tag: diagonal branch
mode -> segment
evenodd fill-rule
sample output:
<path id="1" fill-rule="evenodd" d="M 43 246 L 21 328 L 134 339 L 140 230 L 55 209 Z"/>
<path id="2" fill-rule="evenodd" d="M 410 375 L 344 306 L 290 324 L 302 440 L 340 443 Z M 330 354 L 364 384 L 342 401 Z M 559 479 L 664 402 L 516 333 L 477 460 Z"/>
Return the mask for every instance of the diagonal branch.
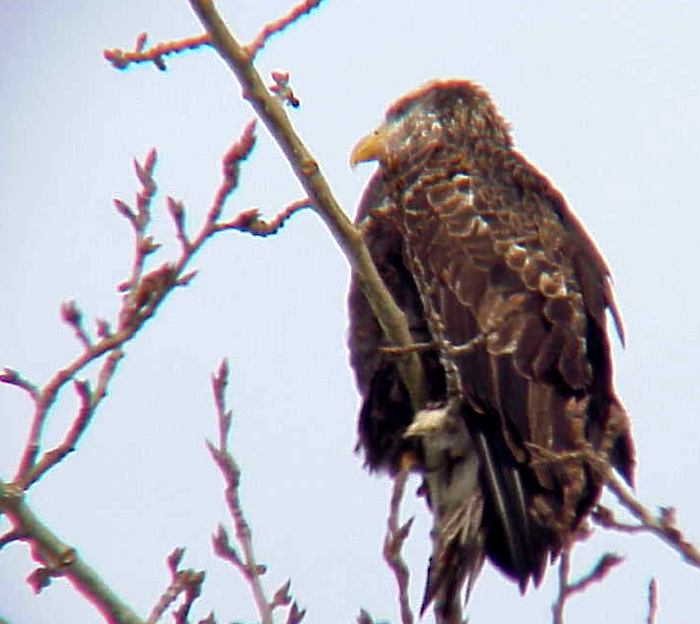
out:
<path id="1" fill-rule="evenodd" d="M 236 76 L 243 89 L 243 93 L 268 128 L 282 150 L 318 214 L 323 220 L 346 256 L 357 276 L 367 300 L 390 343 L 402 347 L 410 347 L 412 340 L 406 318 L 385 287 L 359 231 L 342 211 L 320 169 L 318 164 L 293 128 L 282 104 L 269 92 L 252 63 L 246 48 L 236 40 L 217 11 L 212 0 L 190 0 L 191 5 L 209 34 L 211 42 Z M 414 408 L 419 409 L 423 406 L 425 394 L 423 371 L 418 354 L 408 351 L 398 362 L 401 376 L 409 392 Z"/>
<path id="2" fill-rule="evenodd" d="M 176 225 L 176 234 L 181 244 L 181 254 L 172 262 L 167 262 L 148 272 L 144 272 L 148 258 L 159 246 L 147 232 L 151 217 L 151 204 L 157 189 L 153 175 L 156 163 L 156 152 L 152 149 L 142 163 L 135 161 L 134 167 L 141 186 L 136 196 L 135 209 L 121 200 L 114 200 L 117 211 L 130 223 L 134 237 L 134 252 L 128 279 L 119 289 L 125 292 L 118 315 L 117 331 L 112 332 L 105 321 L 98 323 L 98 340 L 93 342 L 82 327 L 82 314 L 74 302 L 65 303 L 61 309 L 62 318 L 75 332 L 83 348 L 79 356 L 55 373 L 40 389 L 11 369 L 0 370 L 0 382 L 15 385 L 25 390 L 34 402 L 34 410 L 26 443 L 13 482 L 25 491 L 50 469 L 61 461 L 72 451 L 89 424 L 96 409 L 107 394 L 109 384 L 123 355 L 122 347 L 137 334 L 176 288 L 187 284 L 194 275 L 186 270 L 194 257 L 211 237 L 227 228 L 220 227 L 219 220 L 227 199 L 237 186 L 242 162 L 248 158 L 255 144 L 254 125 L 251 121 L 223 158 L 223 178 L 203 224 L 192 240 L 188 239 L 184 230 L 184 209 L 180 203 L 170 200 L 169 210 Z M 50 411 L 62 389 L 83 369 L 107 354 L 98 374 L 96 389 L 92 391 L 85 381 L 74 383 L 80 405 L 77 416 L 61 444 L 41 456 L 43 431 Z"/>
<path id="3" fill-rule="evenodd" d="M 272 36 L 280 33 L 290 25 L 317 8 L 323 0 L 305 0 L 294 7 L 286 14 L 280 18 L 269 23 L 258 33 L 253 41 L 245 47 L 251 62 Z"/>
<path id="4" fill-rule="evenodd" d="M 34 558 L 42 565 L 30 577 L 30 581 L 37 592 L 50 583 L 52 577 L 65 576 L 100 612 L 107 622 L 118 624 L 145 624 L 136 614 L 99 576 L 80 556 L 76 550 L 66 545 L 34 514 L 25 501 L 21 491 L 16 487 L 0 481 L 0 511 L 4 513 L 13 526 L 13 530 L 27 540 L 31 539 Z"/>
<path id="5" fill-rule="evenodd" d="M 276 35 L 305 15 L 316 9 L 323 0 L 305 0 L 291 8 L 289 12 L 278 19 L 265 25 L 263 28 L 246 47 L 251 62 L 273 35 Z"/>
<path id="6" fill-rule="evenodd" d="M 121 348 L 114 348 L 103 361 L 98 378 L 98 384 L 95 390 L 91 391 L 87 382 L 81 381 L 73 382 L 80 401 L 80 408 L 77 416 L 68 430 L 62 442 L 54 448 L 44 453 L 40 459 L 27 471 L 19 482 L 25 490 L 40 479 L 42 475 L 52 467 L 60 462 L 75 449 L 78 442 L 88 427 L 96 410 L 107 393 L 107 387 L 116 371 L 119 361 L 123 358 L 124 354 Z"/>
<path id="7" fill-rule="evenodd" d="M 676 524 L 675 511 L 671 508 L 661 508 L 657 517 L 652 513 L 629 492 L 612 470 L 608 469 L 606 477 L 606 486 L 616 497 L 620 504 L 628 510 L 642 524 L 632 525 L 618 523 L 607 509 L 600 507 L 597 511 L 603 511 L 594 515 L 594 520 L 602 526 L 627 532 L 639 532 L 644 531 L 654 534 L 678 552 L 688 564 L 700 569 L 700 551 L 695 545 L 688 541 Z"/>

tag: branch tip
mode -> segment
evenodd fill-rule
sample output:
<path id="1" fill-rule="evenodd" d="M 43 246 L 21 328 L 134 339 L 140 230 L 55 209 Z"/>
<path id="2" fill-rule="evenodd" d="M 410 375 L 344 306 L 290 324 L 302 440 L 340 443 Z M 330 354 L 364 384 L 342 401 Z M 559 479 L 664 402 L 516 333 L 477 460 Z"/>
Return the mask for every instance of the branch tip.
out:
<path id="1" fill-rule="evenodd" d="M 251 62 L 272 36 L 280 33 L 304 16 L 310 13 L 320 5 L 323 0 L 305 0 L 295 6 L 285 15 L 265 25 L 261 31 L 256 36 L 252 42 L 245 47 L 246 53 Z"/>

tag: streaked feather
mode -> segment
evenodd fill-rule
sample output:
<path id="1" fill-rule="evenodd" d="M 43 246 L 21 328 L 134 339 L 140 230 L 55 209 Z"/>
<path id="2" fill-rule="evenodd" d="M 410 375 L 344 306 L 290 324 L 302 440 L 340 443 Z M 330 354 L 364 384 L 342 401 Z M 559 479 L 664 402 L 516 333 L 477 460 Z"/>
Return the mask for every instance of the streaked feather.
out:
<path id="1" fill-rule="evenodd" d="M 433 547 L 424 604 L 434 603 L 443 620 L 457 619 L 460 587 L 472 585 L 486 556 L 524 590 L 530 579 L 539 584 L 548 561 L 576 531 L 600 495 L 601 483 L 582 458 L 550 463 L 533 462 L 532 445 L 554 453 L 610 446 L 610 462 L 630 481 L 635 459 L 627 417 L 613 390 L 610 347 L 606 330 L 606 310 L 610 310 L 621 340 L 624 336 L 604 259 L 555 187 L 512 146 L 509 129 L 484 90 L 467 81 L 433 82 L 402 98 L 390 108 L 381 131 L 380 169 L 370 182 L 356 217 L 385 283 L 406 314 L 416 343 L 434 343 L 436 348 L 420 352 L 428 385 L 428 403 L 415 414 L 391 356 L 379 350 L 386 341 L 354 279 L 349 295 L 351 360 L 363 398 L 358 441 L 370 468 L 395 471 L 404 452 L 417 454 L 434 520 Z M 448 396 L 445 363 L 457 370 L 459 396 Z M 424 426 L 429 413 L 444 413 L 432 428 Z M 459 348 L 456 355 L 445 354 L 446 344 Z M 613 423 L 613 440 L 604 440 Z"/>

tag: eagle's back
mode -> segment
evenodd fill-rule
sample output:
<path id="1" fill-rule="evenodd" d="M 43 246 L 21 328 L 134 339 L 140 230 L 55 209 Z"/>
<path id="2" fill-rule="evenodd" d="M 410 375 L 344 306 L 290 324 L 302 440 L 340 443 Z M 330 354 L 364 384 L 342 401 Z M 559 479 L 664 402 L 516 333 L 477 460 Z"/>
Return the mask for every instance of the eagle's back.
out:
<path id="1" fill-rule="evenodd" d="M 613 391 L 610 346 L 605 327 L 606 308 L 614 309 L 605 263 L 557 190 L 516 151 L 477 146 L 472 155 L 451 152 L 439 153 L 410 177 L 386 181 L 377 173 L 362 200 L 357 219 L 383 280 L 407 316 L 416 343 L 429 343 L 437 330 L 426 322 L 426 314 L 437 320 L 444 340 L 456 350 L 451 358 L 457 368 L 464 402 L 462 416 L 480 457 L 484 507 L 482 525 L 486 555 L 524 587 L 530 577 L 539 582 L 549 555 L 557 553 L 598 498 L 602 482 L 582 457 L 548 462 L 548 454 L 600 448 L 609 426 L 618 428 L 612 437 L 611 457 L 617 468 L 629 479 L 632 471 L 632 449 L 624 411 Z M 402 454 L 416 451 L 414 439 L 403 436 L 415 416 L 395 365 L 395 357 L 379 350 L 386 345 L 381 330 L 354 279 L 350 291 L 350 357 L 363 398 L 359 427 L 360 444 L 370 467 L 396 470 Z M 429 401 L 436 404 L 447 400 L 445 375 L 435 348 L 420 352 L 426 371 Z"/>

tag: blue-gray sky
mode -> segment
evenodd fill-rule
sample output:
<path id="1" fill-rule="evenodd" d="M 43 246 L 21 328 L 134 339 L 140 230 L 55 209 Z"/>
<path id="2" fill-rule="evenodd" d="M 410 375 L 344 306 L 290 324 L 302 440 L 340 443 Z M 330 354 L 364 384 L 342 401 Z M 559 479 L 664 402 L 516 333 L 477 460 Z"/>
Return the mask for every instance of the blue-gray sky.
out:
<path id="1" fill-rule="evenodd" d="M 616 383 L 633 419 L 639 459 L 638 494 L 648 505 L 677 505 L 681 527 L 700 542 L 699 457 L 700 290 L 697 286 L 698 176 L 700 157 L 700 5 L 689 1 L 533 2 L 368 2 L 334 0 L 269 43 L 259 58 L 260 70 L 288 69 L 302 105 L 289 113 L 350 214 L 373 167 L 348 168 L 350 147 L 379 121 L 388 103 L 431 77 L 464 76 L 484 84 L 512 123 L 517 147 L 556 182 L 611 264 L 628 337 L 627 350 L 616 349 Z M 310 622 L 352 621 L 361 605 L 378 618 L 397 621 L 393 581 L 380 556 L 389 487 L 387 479 L 367 476 L 353 452 L 357 398 L 345 351 L 347 264 L 317 216 L 309 212 L 298 215 L 274 239 L 260 240 L 234 234 L 214 240 L 195 262 L 200 273 L 190 288 L 180 290 L 132 345 L 102 408 L 77 451 L 30 491 L 31 506 L 145 617 L 168 580 L 163 559 L 177 545 L 187 546 L 186 565 L 209 570 L 197 616 L 214 608 L 221 621 L 255 620 L 250 594 L 237 573 L 211 555 L 210 534 L 226 518 L 221 480 L 202 444 L 217 432 L 208 376 L 224 355 L 233 369 L 228 402 L 235 412 L 232 446 L 244 472 L 242 494 L 271 593 L 287 577 Z M 105 47 L 129 47 L 142 30 L 155 41 L 197 34 L 201 29 L 187 2 L 44 2 L 0 3 L 4 50 L 0 64 L 0 242 L 1 248 L 0 365 L 11 365 L 39 383 L 76 354 L 79 345 L 59 320 L 59 303 L 76 298 L 88 318 L 113 316 L 119 299 L 114 286 L 128 274 L 131 249 L 130 229 L 112 207 L 112 197 L 131 201 L 137 187 L 130 162 L 154 145 L 160 152 L 154 232 L 164 246 L 154 260 L 164 261 L 177 251 L 163 198 L 168 194 L 185 201 L 191 230 L 199 223 L 218 185 L 221 155 L 252 114 L 229 71 L 211 49 L 169 59 L 166 73 L 144 66 L 117 73 L 100 56 Z M 576 624 L 604 616 L 622 623 L 643 621 L 648 579 L 655 574 L 660 584 L 659 622 L 690 622 L 697 611 L 700 575 L 653 538 L 601 534 L 576 552 L 575 569 L 582 572 L 608 547 L 628 557 L 624 566 L 568 606 L 567 623 Z M 35 598 L 23 579 L 34 567 L 24 544 L 0 552 L 0 616 L 14 622 L 101 621 L 96 611 L 61 580 Z M 228 214 L 256 205 L 270 215 L 303 193 L 267 132 L 262 127 Z M 472 596 L 469 612 L 474 621 L 548 621 L 556 574 L 551 569 L 541 589 L 520 597 L 515 586 L 487 565 Z M 0 477 L 11 477 L 25 438 L 31 409 L 15 388 L 0 387 Z M 245 40 L 290 6 L 285 0 L 253 2 L 220 2 L 230 26 Z M 410 497 L 404 514 L 417 516 L 407 553 L 412 570 L 412 597 L 419 602 L 427 556 L 429 522 L 422 502 Z M 48 424 L 47 441 L 56 443 L 74 415 L 76 400 L 68 388 Z"/>

